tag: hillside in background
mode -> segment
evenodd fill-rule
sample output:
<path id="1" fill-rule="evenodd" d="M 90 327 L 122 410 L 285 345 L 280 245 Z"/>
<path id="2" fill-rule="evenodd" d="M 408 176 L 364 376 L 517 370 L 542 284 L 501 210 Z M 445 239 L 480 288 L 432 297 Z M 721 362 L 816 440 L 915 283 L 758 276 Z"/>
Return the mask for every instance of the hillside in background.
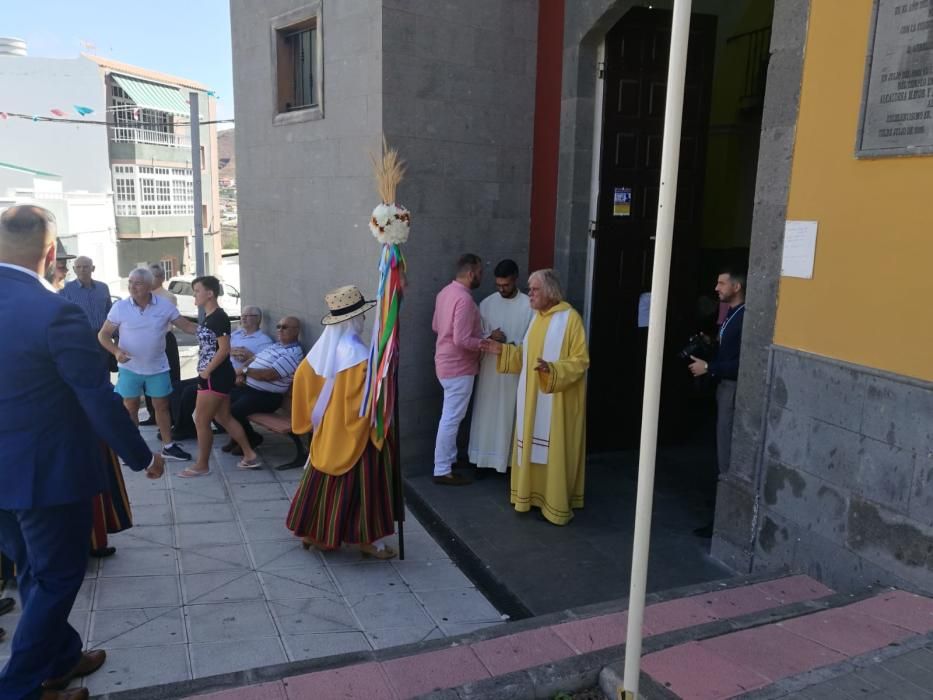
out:
<path id="1" fill-rule="evenodd" d="M 235 180 L 235 150 L 234 146 L 235 142 L 234 128 L 222 131 L 218 131 L 218 153 L 219 175 L 220 179 L 227 178 Z"/>

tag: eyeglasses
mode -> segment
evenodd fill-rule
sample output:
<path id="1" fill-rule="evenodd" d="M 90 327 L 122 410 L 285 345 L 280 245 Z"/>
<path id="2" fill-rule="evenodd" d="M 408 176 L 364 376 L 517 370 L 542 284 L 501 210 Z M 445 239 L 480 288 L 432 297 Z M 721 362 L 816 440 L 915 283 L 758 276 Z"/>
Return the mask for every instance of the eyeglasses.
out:
<path id="1" fill-rule="evenodd" d="M 242 313 L 241 318 L 251 318 L 249 317 L 256 318 L 260 316 L 257 314 L 243 314 Z"/>
<path id="2" fill-rule="evenodd" d="M 294 326 L 282 324 L 277 324 L 276 327 L 277 330 L 282 330 L 296 327 Z"/>

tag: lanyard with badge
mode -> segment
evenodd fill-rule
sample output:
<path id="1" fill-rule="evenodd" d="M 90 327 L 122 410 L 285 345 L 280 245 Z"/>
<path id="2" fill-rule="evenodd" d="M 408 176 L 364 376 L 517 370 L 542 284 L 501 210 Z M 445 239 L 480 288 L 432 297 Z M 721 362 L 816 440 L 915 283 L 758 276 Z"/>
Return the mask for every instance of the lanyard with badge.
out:
<path id="1" fill-rule="evenodd" d="M 719 341 L 721 345 L 724 334 L 726 329 L 729 324 L 738 314 L 741 311 L 746 307 L 744 303 L 735 309 L 735 311 L 726 318 L 719 331 Z"/>

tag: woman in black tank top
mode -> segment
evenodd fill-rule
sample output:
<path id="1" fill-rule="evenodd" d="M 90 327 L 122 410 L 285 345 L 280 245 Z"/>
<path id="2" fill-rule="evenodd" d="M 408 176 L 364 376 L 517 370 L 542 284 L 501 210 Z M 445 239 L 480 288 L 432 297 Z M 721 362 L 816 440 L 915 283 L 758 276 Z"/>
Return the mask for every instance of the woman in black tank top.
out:
<path id="1" fill-rule="evenodd" d="M 232 417 L 230 410 L 230 392 L 235 383 L 235 373 L 229 358 L 231 325 L 226 312 L 216 303 L 220 292 L 220 284 L 216 277 L 206 276 L 194 279 L 192 283 L 196 304 L 205 311 L 204 321 L 197 327 L 197 337 L 199 342 L 198 389 L 195 413 L 195 422 L 198 444 L 198 457 L 195 465 L 177 474 L 183 478 L 202 476 L 210 473 L 209 461 L 213 439 L 211 422 L 216 420 L 242 449 L 244 457 L 238 465 L 243 469 L 259 468 L 262 464 L 250 444 L 240 423 Z"/>

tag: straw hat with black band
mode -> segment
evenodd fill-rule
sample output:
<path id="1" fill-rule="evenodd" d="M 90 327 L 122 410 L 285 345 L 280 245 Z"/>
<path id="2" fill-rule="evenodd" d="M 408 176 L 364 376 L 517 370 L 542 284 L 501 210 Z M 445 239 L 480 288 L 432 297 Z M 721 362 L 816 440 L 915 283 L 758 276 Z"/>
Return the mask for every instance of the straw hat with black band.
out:
<path id="1" fill-rule="evenodd" d="M 321 324 L 327 326 L 337 324 L 364 313 L 375 306 L 376 301 L 366 301 L 358 287 L 350 285 L 338 288 L 325 295 L 325 300 L 330 312 L 322 319 Z"/>

